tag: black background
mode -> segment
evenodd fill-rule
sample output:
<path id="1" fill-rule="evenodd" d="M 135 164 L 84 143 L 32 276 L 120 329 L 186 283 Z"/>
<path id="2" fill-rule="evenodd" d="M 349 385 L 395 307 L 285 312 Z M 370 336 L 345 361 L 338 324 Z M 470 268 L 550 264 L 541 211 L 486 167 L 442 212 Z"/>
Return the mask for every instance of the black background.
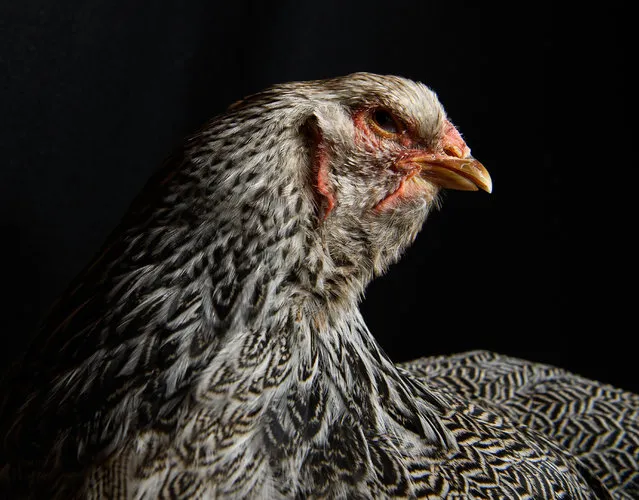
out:
<path id="1" fill-rule="evenodd" d="M 1 219 L 2 311 L 3 363 L 23 348 L 53 300 L 92 256 L 154 169 L 190 133 L 235 100 L 277 82 L 322 78 L 360 71 L 396 74 L 419 80 L 433 88 L 477 157 L 492 172 L 494 194 L 446 192 L 442 211 L 432 215 L 418 239 L 399 265 L 371 285 L 362 307 L 370 327 L 392 358 L 399 361 L 426 355 L 485 349 L 552 364 L 638 392 L 632 352 L 611 345 L 599 330 L 593 337 L 565 303 L 571 293 L 561 278 L 562 212 L 560 208 L 566 165 L 554 161 L 555 121 L 551 96 L 558 81 L 549 61 L 552 50 L 550 11 L 541 7 L 470 7 L 458 2 L 213 2 L 202 0 L 166 2 L 75 0 L 58 3 L 41 1 L 4 2 L 1 15 L 0 84 Z"/>

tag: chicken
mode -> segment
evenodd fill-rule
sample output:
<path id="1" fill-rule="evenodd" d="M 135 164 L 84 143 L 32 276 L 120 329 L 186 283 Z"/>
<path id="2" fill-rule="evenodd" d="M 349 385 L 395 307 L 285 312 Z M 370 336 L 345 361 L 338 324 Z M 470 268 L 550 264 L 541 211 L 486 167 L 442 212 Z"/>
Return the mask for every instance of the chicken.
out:
<path id="1" fill-rule="evenodd" d="M 401 368 L 388 359 L 364 323 L 358 305 L 367 284 L 387 269 L 414 240 L 443 188 L 492 191 L 490 175 L 471 153 L 431 89 L 403 78 L 359 73 L 336 79 L 278 85 L 235 104 L 203 128 L 151 180 L 97 256 L 62 296 L 24 357 L 2 384 L 0 491 L 2 498 L 383 498 L 388 497 L 469 498 L 606 498 L 629 489 L 637 479 L 637 397 L 623 394 L 629 412 L 612 413 L 619 432 L 607 448 L 625 447 L 634 462 L 623 470 L 623 479 L 602 471 L 561 440 L 485 388 L 493 367 L 469 358 L 474 371 L 428 359 Z"/>

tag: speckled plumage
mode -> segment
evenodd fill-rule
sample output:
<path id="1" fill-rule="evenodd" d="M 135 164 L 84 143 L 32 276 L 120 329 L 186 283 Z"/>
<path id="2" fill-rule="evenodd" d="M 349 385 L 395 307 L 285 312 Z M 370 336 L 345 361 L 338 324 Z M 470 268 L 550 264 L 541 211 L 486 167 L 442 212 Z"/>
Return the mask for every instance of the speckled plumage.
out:
<path id="1" fill-rule="evenodd" d="M 530 393 L 522 392 L 517 370 L 553 370 L 487 354 L 428 359 L 398 368 L 382 352 L 361 317 L 357 305 L 368 282 L 396 260 L 417 235 L 443 184 L 465 187 L 463 179 L 412 174 L 406 153 L 453 154 L 455 162 L 469 155 L 432 91 L 406 79 L 361 73 L 338 79 L 280 85 L 239 102 L 202 129 L 150 182 L 102 250 L 58 302 L 26 356 L 3 383 L 0 422 L 0 497 L 52 498 L 606 498 L 637 492 L 637 398 L 570 375 L 545 379 L 546 396 L 536 383 Z M 407 134 L 387 134 L 370 123 L 371 109 L 389 109 Z M 581 386 L 592 400 L 575 423 L 585 437 L 576 441 L 567 432 Z M 615 428 L 614 438 L 587 442 L 588 433 Z M 560 411 L 545 409 L 544 397 L 566 402 Z M 526 410 L 536 403 L 547 418 L 534 418 Z M 614 459 L 621 448 L 627 460 Z"/>
<path id="2" fill-rule="evenodd" d="M 560 368 L 488 352 L 477 351 L 455 355 L 416 359 L 401 366 L 413 376 L 425 381 L 435 390 L 451 393 L 488 408 L 539 433 L 568 451 L 586 468 L 603 482 L 616 499 L 639 499 L 639 396 L 628 392 L 578 376 Z"/>

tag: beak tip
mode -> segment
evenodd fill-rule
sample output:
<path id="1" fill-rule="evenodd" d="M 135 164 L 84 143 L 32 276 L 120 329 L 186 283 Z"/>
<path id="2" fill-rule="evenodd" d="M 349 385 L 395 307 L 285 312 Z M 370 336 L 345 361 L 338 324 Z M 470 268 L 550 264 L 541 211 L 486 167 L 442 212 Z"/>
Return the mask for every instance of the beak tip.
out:
<path id="1" fill-rule="evenodd" d="M 474 177 L 477 187 L 488 193 L 492 193 L 493 189 L 493 185 L 491 176 L 485 168 L 481 163 L 477 162 L 475 169 L 475 175 Z"/>

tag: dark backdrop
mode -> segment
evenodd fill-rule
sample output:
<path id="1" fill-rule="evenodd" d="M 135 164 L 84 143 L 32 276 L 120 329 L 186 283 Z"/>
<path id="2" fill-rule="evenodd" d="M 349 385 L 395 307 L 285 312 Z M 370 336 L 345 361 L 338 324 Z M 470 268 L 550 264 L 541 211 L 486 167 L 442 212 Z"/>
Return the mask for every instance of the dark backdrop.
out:
<path id="1" fill-rule="evenodd" d="M 564 312 L 560 257 L 561 213 L 559 203 L 563 166 L 553 162 L 549 94 L 553 86 L 548 60 L 551 49 L 549 12 L 539 7 L 507 9 L 468 7 L 458 2 L 268 2 L 191 0 L 168 2 L 73 0 L 57 2 L 38 1 L 4 2 L 1 17 L 1 196 L 2 330 L 4 362 L 23 348 L 53 300 L 89 260 L 152 172 L 184 137 L 235 100 L 277 82 L 329 77 L 361 70 L 402 75 L 425 82 L 435 90 L 477 157 L 487 166 L 494 180 L 494 194 L 447 192 L 442 210 L 433 215 L 402 262 L 370 286 L 362 308 L 370 327 L 392 358 L 399 361 L 422 356 L 484 348 L 551 364 L 637 391 L 630 353 L 615 352 L 615 363 L 607 362 L 614 350 L 601 342 L 584 342 L 584 332 Z"/>

